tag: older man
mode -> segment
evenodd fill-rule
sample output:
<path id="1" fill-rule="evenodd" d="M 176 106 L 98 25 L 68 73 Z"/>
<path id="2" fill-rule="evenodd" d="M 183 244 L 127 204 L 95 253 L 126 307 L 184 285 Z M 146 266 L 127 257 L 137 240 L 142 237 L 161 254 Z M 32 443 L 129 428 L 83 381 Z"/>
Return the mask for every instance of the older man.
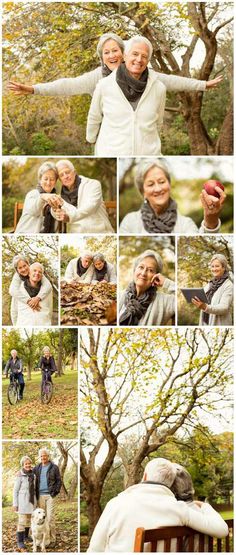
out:
<path id="1" fill-rule="evenodd" d="M 18 299 L 18 313 L 16 325 L 19 326 L 28 325 L 32 326 L 45 325 L 51 325 L 52 315 L 52 290 L 40 301 L 39 306 L 40 310 L 36 310 L 30 307 L 29 305 L 22 301 L 20 297 Z M 31 298 L 37 297 L 39 293 L 41 286 L 41 282 L 44 271 L 43 265 L 37 262 L 34 263 L 29 266 L 29 277 L 25 281 L 21 283 L 19 291 L 22 296 L 26 290 L 28 294 Z"/>
<path id="2" fill-rule="evenodd" d="M 36 476 L 36 495 L 38 507 L 44 509 L 49 522 L 50 534 L 50 545 L 55 544 L 56 539 L 55 516 L 55 499 L 60 491 L 62 482 L 58 466 L 50 460 L 50 454 L 48 448 L 43 448 L 39 450 L 39 455 L 41 462 L 33 470 Z"/>
<path id="3" fill-rule="evenodd" d="M 182 501 L 177 501 L 170 488 L 174 482 L 177 470 L 171 462 L 162 458 L 157 458 L 150 461 L 146 466 L 142 482 L 130 487 L 108 502 L 93 533 L 88 551 L 93 552 L 101 552 L 105 551 L 116 552 L 133 552 L 135 532 L 138 527 L 151 528 L 170 526 L 180 526 L 185 525 L 204 533 L 220 537 L 226 536 L 229 528 L 219 514 L 208 504 L 202 504 L 201 510 L 196 511 Z"/>
<path id="4" fill-rule="evenodd" d="M 23 373 L 23 365 L 22 361 L 18 356 L 17 350 L 13 349 L 11 351 L 11 355 L 5 366 L 4 373 L 4 374 L 7 378 L 10 371 L 10 381 L 13 381 L 13 378 L 17 380 L 19 384 L 19 399 L 23 401 L 23 393 L 25 385 Z"/>
<path id="5" fill-rule="evenodd" d="M 69 262 L 66 268 L 65 275 L 64 277 L 67 282 L 72 283 L 76 283 L 80 282 L 87 283 L 91 283 L 94 269 L 92 262 L 93 262 L 93 254 L 89 251 L 84 251 L 81 256 L 73 259 Z"/>
<path id="6" fill-rule="evenodd" d="M 139 155 L 161 155 L 161 145 L 159 134 L 163 120 L 165 105 L 166 88 L 161 82 L 157 80 L 154 72 L 148 70 L 147 66 L 153 51 L 152 45 L 148 39 L 137 35 L 128 41 L 125 48 L 124 63 L 119 66 L 117 70 L 97 84 L 90 107 L 87 125 L 87 140 L 92 143 L 96 143 L 95 148 L 95 154 L 100 156 Z"/>
<path id="7" fill-rule="evenodd" d="M 71 233 L 113 233 L 114 231 L 110 223 L 103 200 L 101 183 L 97 180 L 77 174 L 75 168 L 70 160 L 61 160 L 56 164 L 59 178 L 62 184 L 60 200 L 60 208 L 55 208 L 53 198 L 51 203 L 52 209 L 51 213 L 55 219 L 67 223 L 67 231 Z M 48 202 L 50 203 L 50 197 Z"/>

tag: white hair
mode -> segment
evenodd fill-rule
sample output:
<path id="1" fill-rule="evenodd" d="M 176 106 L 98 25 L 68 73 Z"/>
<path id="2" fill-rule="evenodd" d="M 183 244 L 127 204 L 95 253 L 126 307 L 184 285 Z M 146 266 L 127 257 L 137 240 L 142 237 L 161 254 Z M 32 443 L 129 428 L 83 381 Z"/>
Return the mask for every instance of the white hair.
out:
<path id="1" fill-rule="evenodd" d="M 101 253 L 96 253 L 95 255 L 94 253 L 93 260 L 94 261 L 101 260 L 99 261 L 105 262 L 105 258 L 103 254 Z"/>
<path id="2" fill-rule="evenodd" d="M 58 171 L 55 163 L 51 162 L 45 162 L 39 167 L 38 172 L 38 178 L 40 181 L 43 175 L 43 174 L 50 170 L 52 170 L 55 174 L 56 180 L 58 177 Z"/>
<path id="3" fill-rule="evenodd" d="M 42 454 L 45 453 L 47 454 L 50 459 L 50 452 L 48 448 L 46 447 L 42 447 L 44 448 L 39 449 L 39 456 L 40 458 Z"/>
<path id="4" fill-rule="evenodd" d="M 139 43 L 144 43 L 147 45 L 149 54 L 148 57 L 148 62 L 151 59 L 153 51 L 153 47 L 150 41 L 145 37 L 138 35 L 136 35 L 131 38 L 125 43 L 125 54 L 128 54 L 134 44 Z"/>
<path id="5" fill-rule="evenodd" d="M 66 160 L 61 160 L 56 163 L 56 167 L 58 171 L 59 172 L 62 168 L 66 166 L 67 167 L 72 171 L 74 171 L 76 172 L 75 168 L 73 164 L 70 160 L 64 159 Z"/>
<path id="6" fill-rule="evenodd" d="M 89 257 L 89 258 L 93 259 L 93 253 L 90 251 L 85 250 L 85 252 L 84 250 L 81 254 L 81 258 L 85 257 Z"/>
<path id="7" fill-rule="evenodd" d="M 17 355 L 17 350 L 16 349 L 12 349 L 11 351 L 11 355 L 13 355 L 13 353 L 16 353 Z"/>
<path id="8" fill-rule="evenodd" d="M 40 266 L 41 269 L 43 273 L 44 271 L 44 267 L 41 263 L 37 262 L 35 262 L 31 264 L 29 268 L 30 270 L 35 266 L 37 265 Z"/>
<path id="9" fill-rule="evenodd" d="M 18 262 L 23 261 L 27 263 L 29 266 L 29 261 L 25 255 L 21 254 L 19 255 L 17 255 L 13 257 L 13 262 L 12 260 L 13 266 L 17 271 Z"/>
<path id="10" fill-rule="evenodd" d="M 123 40 L 119 36 L 114 33 L 110 32 L 103 34 L 100 38 L 97 45 L 97 54 L 102 61 L 103 52 L 103 48 L 105 44 L 108 40 L 114 40 L 120 48 L 123 54 L 125 48 Z"/>
<path id="11" fill-rule="evenodd" d="M 48 346 L 44 346 L 43 348 L 43 352 L 49 351 L 50 353 L 50 347 Z"/>
<path id="12" fill-rule="evenodd" d="M 143 195 L 143 185 L 145 177 L 148 171 L 155 167 L 156 167 L 162 171 L 169 182 L 170 184 L 171 182 L 171 177 L 167 166 L 165 160 L 161 159 L 159 159 L 143 158 L 137 165 L 135 171 L 135 184 L 139 192 Z"/>
<path id="13" fill-rule="evenodd" d="M 23 456 L 20 461 L 21 468 L 22 467 L 23 467 L 24 464 L 26 460 L 29 460 L 32 464 L 32 460 L 29 456 L 25 455 L 27 456 Z"/>
<path id="14" fill-rule="evenodd" d="M 175 479 L 177 471 L 175 467 L 171 462 L 166 459 L 162 458 L 155 458 L 148 462 L 145 468 L 146 481 L 152 481 L 165 486 L 171 487 Z"/>
<path id="15" fill-rule="evenodd" d="M 214 260 L 218 260 L 220 263 L 224 268 L 227 272 L 229 269 L 229 267 L 228 262 L 226 258 L 223 254 L 217 254 L 217 253 L 213 255 L 210 261 L 210 267 Z"/>
<path id="16" fill-rule="evenodd" d="M 134 271 L 142 260 L 147 257 L 153 257 L 156 263 L 156 272 L 162 272 L 163 267 L 163 263 L 162 259 L 160 255 L 154 251 L 150 249 L 145 250 L 140 256 L 137 257 L 134 263 Z"/>

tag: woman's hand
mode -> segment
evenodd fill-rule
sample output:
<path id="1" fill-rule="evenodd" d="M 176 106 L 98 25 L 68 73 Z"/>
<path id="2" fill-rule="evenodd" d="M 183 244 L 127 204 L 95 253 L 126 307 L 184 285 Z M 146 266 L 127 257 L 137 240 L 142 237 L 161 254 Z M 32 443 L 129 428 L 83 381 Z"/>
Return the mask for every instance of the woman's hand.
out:
<path id="1" fill-rule="evenodd" d="M 222 81 L 223 80 L 223 76 L 221 75 L 212 80 L 207 81 L 206 84 L 206 89 L 216 88 Z"/>
<path id="2" fill-rule="evenodd" d="M 156 287 L 160 287 L 163 286 L 163 285 L 165 278 L 162 274 L 158 273 L 154 275 L 152 279 L 151 285 Z"/>
<path id="3" fill-rule="evenodd" d="M 29 85 L 25 85 L 17 82 L 11 81 L 9 81 L 8 86 L 8 88 L 14 95 L 19 96 L 25 95 L 34 94 L 34 90 L 33 86 Z"/>
<path id="4" fill-rule="evenodd" d="M 28 301 L 27 300 L 27 304 L 34 310 L 40 311 L 41 310 L 41 306 L 40 308 L 39 304 L 41 300 L 41 298 L 37 296 L 32 298 Z"/>
<path id="5" fill-rule="evenodd" d="M 208 305 L 197 298 L 199 297 L 193 297 L 191 302 L 198 308 L 203 311 L 206 310 L 207 306 Z"/>
<path id="6" fill-rule="evenodd" d="M 54 216 L 57 221 L 68 222 L 69 222 L 69 216 L 61 209 L 56 209 L 55 212 Z"/>
<path id="7" fill-rule="evenodd" d="M 57 209 L 61 207 L 63 202 L 60 196 L 57 195 L 52 193 L 42 193 L 41 196 L 42 199 L 54 209 Z"/>
<path id="8" fill-rule="evenodd" d="M 226 197 L 225 193 L 220 187 L 216 186 L 215 187 L 216 192 L 219 193 L 219 198 L 209 194 L 204 190 L 201 192 L 200 197 L 204 212 L 204 222 L 205 226 L 209 229 L 215 229 L 219 222 L 219 214 Z"/>

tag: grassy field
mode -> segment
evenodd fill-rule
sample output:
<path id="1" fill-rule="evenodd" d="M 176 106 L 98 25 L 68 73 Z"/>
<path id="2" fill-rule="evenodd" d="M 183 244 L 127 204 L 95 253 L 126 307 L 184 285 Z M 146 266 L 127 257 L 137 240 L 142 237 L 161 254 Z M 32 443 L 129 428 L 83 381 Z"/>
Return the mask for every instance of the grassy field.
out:
<path id="1" fill-rule="evenodd" d="M 60 552 L 64 553 L 71 552 L 78 552 L 78 512 L 77 501 L 68 502 L 58 501 L 56 508 L 56 527 L 57 531 L 56 544 L 52 549 L 52 552 Z M 16 539 L 17 513 L 13 512 L 12 507 L 4 507 L 2 514 L 2 548 L 3 552 L 16 552 L 17 548 Z M 32 544 L 27 544 L 28 553 L 32 552 Z M 47 547 L 47 552 L 50 552 L 50 546 Z"/>
<path id="2" fill-rule="evenodd" d="M 66 374 L 60 377 L 52 377 L 54 386 L 53 397 L 48 405 L 41 404 L 40 394 L 41 372 L 36 372 L 32 374 L 32 381 L 25 381 L 24 399 L 12 407 L 9 403 L 7 397 L 8 380 L 3 380 L 2 393 L 2 401 L 3 405 L 2 410 L 2 437 L 5 439 L 32 439 L 36 436 L 38 439 L 55 438 L 64 438 L 71 439 L 77 437 L 78 404 L 77 399 L 77 387 L 78 377 L 77 372 L 68 371 Z"/>

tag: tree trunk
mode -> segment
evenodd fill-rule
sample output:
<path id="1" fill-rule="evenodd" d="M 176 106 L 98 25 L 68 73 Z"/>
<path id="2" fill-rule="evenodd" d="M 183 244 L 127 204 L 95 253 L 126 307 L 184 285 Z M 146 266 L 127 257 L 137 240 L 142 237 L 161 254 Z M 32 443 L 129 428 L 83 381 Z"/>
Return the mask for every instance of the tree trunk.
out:
<path id="1" fill-rule="evenodd" d="M 64 331 L 65 330 L 61 329 L 59 331 L 59 339 L 58 352 L 57 367 L 58 375 L 61 376 L 63 372 L 62 369 L 62 363 L 63 345 L 63 341 Z"/>
<path id="2" fill-rule="evenodd" d="M 100 501 L 102 490 L 98 487 L 96 483 L 94 485 L 86 495 L 87 506 L 89 523 L 89 538 L 91 538 L 91 536 L 96 525 L 102 513 L 101 504 L 100 506 Z"/>
<path id="3" fill-rule="evenodd" d="M 185 93 L 181 93 L 182 106 L 181 111 L 184 117 L 186 124 L 189 136 L 190 146 L 191 155 L 213 155 L 215 151 L 214 145 L 207 132 L 201 119 L 202 93 L 192 94 Z"/>
<path id="4" fill-rule="evenodd" d="M 229 108 L 224 120 L 219 137 L 217 142 L 216 149 L 216 154 L 219 155 L 224 155 L 233 154 L 233 101 L 231 101 Z"/>
<path id="5" fill-rule="evenodd" d="M 69 488 L 68 495 L 69 500 L 73 500 L 75 495 L 78 484 L 78 466 L 79 465 L 75 464 L 75 472 Z"/>

